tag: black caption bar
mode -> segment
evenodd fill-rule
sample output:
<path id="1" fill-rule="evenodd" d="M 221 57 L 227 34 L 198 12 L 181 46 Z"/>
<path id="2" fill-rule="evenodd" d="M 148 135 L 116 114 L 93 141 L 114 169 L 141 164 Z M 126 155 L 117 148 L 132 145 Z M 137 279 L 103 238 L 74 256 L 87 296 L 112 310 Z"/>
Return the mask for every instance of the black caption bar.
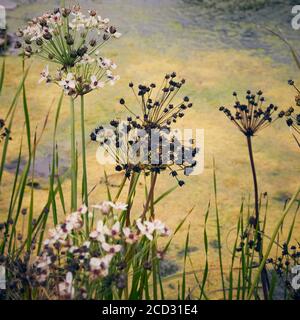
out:
<path id="1" fill-rule="evenodd" d="M 16 316 L 20 315 L 28 317 L 32 320 L 37 319 L 51 318 L 54 320 L 59 320 L 64 318 L 73 320 L 80 319 L 98 320 L 107 319 L 146 319 L 150 318 L 155 319 L 165 318 L 176 315 L 176 319 L 184 319 L 188 316 L 189 319 L 203 319 L 204 315 L 213 316 L 232 316 L 233 313 L 238 314 L 247 310 L 252 310 L 253 306 L 257 312 L 259 307 L 260 316 L 264 315 L 261 311 L 267 312 L 270 317 L 270 309 L 276 312 L 276 308 L 282 309 L 288 306 L 298 306 L 299 302 L 285 301 L 263 301 L 259 302 L 255 301 L 0 301 L 0 306 L 1 314 L 7 314 L 11 320 Z"/>

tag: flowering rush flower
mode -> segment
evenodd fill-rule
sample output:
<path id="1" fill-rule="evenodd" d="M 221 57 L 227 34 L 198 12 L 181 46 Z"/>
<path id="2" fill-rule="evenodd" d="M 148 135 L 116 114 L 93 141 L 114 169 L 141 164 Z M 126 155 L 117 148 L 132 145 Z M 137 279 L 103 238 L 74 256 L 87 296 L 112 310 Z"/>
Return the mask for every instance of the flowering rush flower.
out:
<path id="1" fill-rule="evenodd" d="M 154 236 L 154 232 L 156 231 L 158 235 L 163 237 L 166 236 L 170 236 L 171 234 L 171 230 L 163 223 L 159 220 L 154 220 L 153 222 L 149 221 L 143 221 L 143 223 L 141 219 L 138 219 L 136 222 L 137 227 L 141 234 L 145 236 L 151 241 L 152 241 Z"/>
<path id="2" fill-rule="evenodd" d="M 62 299 L 72 299 L 79 293 L 77 291 L 78 283 L 80 277 L 76 277 L 76 285 L 73 276 L 77 275 L 77 271 L 82 272 L 89 277 L 92 281 L 104 278 L 110 275 L 110 272 L 114 272 L 116 265 L 126 254 L 126 250 L 130 250 L 130 246 L 138 250 L 138 240 L 147 238 L 149 242 L 158 237 L 163 237 L 170 236 L 171 232 L 167 226 L 162 221 L 158 220 L 148 221 L 139 219 L 131 226 L 123 227 L 121 220 L 117 219 L 113 216 L 105 216 L 104 219 L 96 222 L 95 229 L 86 237 L 84 232 L 85 230 L 83 215 L 89 212 L 87 207 L 83 204 L 77 211 L 67 215 L 64 221 L 49 231 L 49 236 L 44 242 L 44 246 L 40 254 L 35 260 L 32 267 L 36 281 L 41 284 L 45 284 L 52 279 L 55 281 L 58 297 Z M 101 202 L 101 206 L 121 210 L 126 209 L 126 205 L 122 203 L 114 203 L 109 201 Z M 157 258 L 162 259 L 165 252 L 158 252 Z M 59 271 L 59 279 L 55 277 Z"/>
<path id="3" fill-rule="evenodd" d="M 123 227 L 123 233 L 125 237 L 125 242 L 129 244 L 133 244 L 137 242 L 139 238 L 136 232 L 132 231 L 129 227 L 125 227 L 124 229 Z"/>
<path id="4" fill-rule="evenodd" d="M 91 273 L 92 278 L 104 277 L 108 275 L 109 271 L 110 262 L 111 262 L 113 256 L 108 254 L 108 255 L 105 256 L 101 258 L 98 258 L 94 257 L 90 259 L 89 265 Z"/>
<path id="5" fill-rule="evenodd" d="M 263 91 L 258 91 L 255 95 L 248 89 L 245 98 L 247 103 L 243 103 L 239 100 L 237 92 L 232 92 L 235 99 L 235 103 L 232 110 L 223 106 L 220 107 L 219 110 L 224 113 L 235 126 L 247 137 L 251 137 L 267 127 L 274 122 L 279 118 L 276 114 L 278 107 L 273 104 L 269 104 L 266 108 L 264 105 L 265 99 L 263 96 Z"/>
<path id="6" fill-rule="evenodd" d="M 105 201 L 101 203 L 96 205 L 92 205 L 92 208 L 99 210 L 103 213 L 102 214 L 106 215 L 110 213 L 112 208 L 113 209 L 123 211 L 127 210 L 127 204 L 119 202 L 115 203 L 114 203 L 110 201 Z"/>
<path id="7" fill-rule="evenodd" d="M 283 118 L 285 116 L 287 125 L 290 129 L 294 138 L 300 148 L 300 114 L 299 109 L 297 113 L 297 110 L 293 107 L 289 107 L 287 111 L 282 111 L 279 113 L 279 117 Z M 299 108 L 300 104 L 300 91 L 296 85 L 295 84 L 293 80 L 289 80 L 288 83 L 291 86 L 296 90 L 297 94 L 295 97 L 296 106 Z"/>
<path id="8" fill-rule="evenodd" d="M 36 55 L 47 61 L 49 61 L 59 65 L 57 74 L 51 76 L 48 65 L 41 73 L 41 78 L 39 82 L 55 83 L 64 89 L 66 93 L 72 96 L 84 95 L 94 90 L 103 88 L 107 82 L 112 85 L 119 79 L 119 75 L 115 75 L 111 72 L 117 68 L 116 64 L 110 59 L 102 56 L 99 49 L 110 40 L 119 38 L 121 35 L 114 26 L 109 24 L 109 19 L 100 17 L 95 10 L 89 10 L 87 16 L 82 12 L 80 6 L 77 5 L 71 8 L 57 8 L 52 12 L 46 13 L 29 21 L 26 27 L 18 30 L 17 34 L 21 40 L 16 42 L 16 48 L 22 48 L 23 52 L 26 57 L 30 57 Z"/>
<path id="9" fill-rule="evenodd" d="M 149 85 L 139 85 L 137 93 L 132 82 L 129 85 L 136 98 L 138 107 L 140 111 L 130 108 L 126 103 L 125 99 L 120 99 L 120 103 L 130 114 L 124 122 L 114 119 L 110 123 L 110 127 L 98 126 L 90 135 L 92 141 L 98 142 L 104 150 L 116 163 L 115 171 L 121 171 L 125 172 L 125 176 L 129 178 L 133 172 L 143 172 L 148 173 L 153 172 L 158 174 L 165 170 L 169 170 L 171 176 L 175 178 L 180 186 L 184 184 L 183 180 L 178 180 L 178 174 L 181 170 L 186 175 L 190 175 L 197 164 L 196 156 L 199 151 L 195 146 L 195 141 L 193 140 L 182 142 L 179 132 L 172 129 L 172 125 L 185 116 L 185 112 L 193 106 L 188 96 L 183 97 L 181 101 L 175 102 L 175 98 L 182 87 L 185 83 L 185 79 L 176 80 L 177 74 L 174 72 L 165 76 L 159 90 L 155 90 L 156 84 L 152 83 Z"/>

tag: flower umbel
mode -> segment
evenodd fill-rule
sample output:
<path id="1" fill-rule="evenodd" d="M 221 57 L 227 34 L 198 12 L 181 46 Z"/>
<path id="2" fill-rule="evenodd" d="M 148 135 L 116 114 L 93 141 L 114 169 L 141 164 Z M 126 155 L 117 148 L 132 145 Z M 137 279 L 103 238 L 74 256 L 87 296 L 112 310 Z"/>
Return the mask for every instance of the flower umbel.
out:
<path id="1" fill-rule="evenodd" d="M 218 109 L 223 112 L 244 135 L 249 136 L 253 136 L 257 133 L 270 125 L 270 124 L 278 119 L 279 116 L 273 117 L 274 112 L 277 111 L 278 107 L 270 103 L 267 108 L 264 106 L 265 100 L 262 91 L 258 91 L 257 94 L 253 94 L 249 89 L 246 95 L 246 103 L 241 103 L 236 92 L 232 93 L 236 100 L 235 104 L 233 106 L 232 110 L 223 106 Z"/>
<path id="2" fill-rule="evenodd" d="M 156 86 L 153 82 L 150 86 L 139 85 L 137 94 L 132 83 L 129 84 L 136 98 L 140 112 L 135 112 L 128 107 L 124 99 L 120 99 L 120 104 L 126 108 L 132 115 L 127 117 L 127 121 L 123 122 L 117 119 L 110 121 L 110 127 L 105 128 L 102 126 L 97 127 L 91 135 L 92 140 L 100 143 L 100 147 L 104 149 L 116 163 L 115 171 L 124 171 L 126 177 L 130 177 L 132 173 L 137 173 L 144 172 L 145 174 L 154 173 L 158 174 L 165 170 L 169 170 L 171 175 L 176 178 L 181 187 L 184 183 L 183 181 L 178 179 L 178 172 L 183 171 L 185 175 L 190 175 L 197 163 L 195 158 L 199 150 L 195 146 L 194 139 L 182 142 L 179 130 L 172 129 L 171 125 L 184 116 L 186 110 L 192 107 L 188 97 L 184 97 L 179 103 L 174 104 L 173 102 L 180 89 L 186 80 L 175 81 L 176 73 L 172 73 L 165 76 L 158 92 L 154 93 Z"/>
<path id="3" fill-rule="evenodd" d="M 299 147 L 300 147 L 300 114 L 299 109 L 297 112 L 294 107 L 290 107 L 287 111 L 282 111 L 279 113 L 279 117 L 284 117 L 286 118 L 286 122 L 291 131 L 293 136 Z M 300 104 L 300 91 L 296 85 L 295 85 L 293 80 L 289 80 L 288 83 L 296 89 L 297 94 L 295 97 L 296 106 L 299 108 Z"/>
<path id="4" fill-rule="evenodd" d="M 39 82 L 55 83 L 64 89 L 65 93 L 72 96 L 84 95 L 94 90 L 103 88 L 106 83 L 113 84 L 120 77 L 112 74 L 112 70 L 116 69 L 116 64 L 108 58 L 101 56 L 99 49 L 111 39 L 121 37 L 114 26 L 109 25 L 109 19 L 102 19 L 95 10 L 90 10 L 87 16 L 83 14 L 79 6 L 74 6 L 72 9 L 64 8 L 55 9 L 52 13 L 46 13 L 29 21 L 26 28 L 18 31 L 18 35 L 22 40 L 22 44 L 19 40 L 16 45 L 18 48 L 22 48 L 25 56 L 30 57 L 36 55 L 48 61 L 53 62 L 59 65 L 58 71 L 55 75 L 51 75 L 48 66 L 41 72 L 41 78 Z"/>

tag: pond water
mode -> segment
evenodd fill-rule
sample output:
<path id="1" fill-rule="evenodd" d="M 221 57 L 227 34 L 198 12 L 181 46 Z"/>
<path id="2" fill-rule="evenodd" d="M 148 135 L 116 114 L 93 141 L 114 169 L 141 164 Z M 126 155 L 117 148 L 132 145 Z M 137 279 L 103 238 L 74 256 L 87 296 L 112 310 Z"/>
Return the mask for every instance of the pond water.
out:
<path id="1" fill-rule="evenodd" d="M 264 29 L 268 27 L 275 30 L 279 27 L 290 40 L 297 40 L 299 33 L 291 28 L 291 20 L 293 16 L 291 12 L 292 7 L 297 4 L 296 0 L 254 0 L 246 1 L 230 0 L 224 1 L 210 0 L 114 0 L 90 1 L 80 1 L 83 7 L 95 7 L 102 14 L 110 17 L 113 22 L 117 25 L 127 37 L 138 36 L 141 45 L 147 45 L 150 40 L 152 48 L 163 50 L 169 47 L 180 48 L 183 54 L 189 49 L 197 48 L 204 49 L 226 48 L 247 49 L 262 49 L 266 53 L 281 61 L 287 62 L 286 55 L 278 51 L 278 47 L 272 43 L 272 36 Z M 8 11 L 8 24 L 10 30 L 15 30 L 22 20 L 24 21 L 44 11 L 58 5 L 59 1 L 47 1 L 22 0 L 18 1 L 8 1 L 18 3 L 18 10 Z"/>
<path id="2" fill-rule="evenodd" d="M 300 32 L 291 28 L 291 10 L 297 1 L 277 0 L 228 1 L 206 0 L 96 0 L 79 1 L 86 8 L 94 7 L 102 17 L 109 17 L 123 34 L 122 38 L 106 48 L 104 53 L 116 60 L 121 80 L 115 87 L 105 89 L 99 94 L 91 94 L 86 100 L 86 129 L 89 133 L 100 123 L 107 123 L 113 117 L 125 115 L 118 104 L 120 96 L 131 102 L 127 83 L 132 80 L 136 83 L 158 81 L 164 73 L 174 70 L 188 81 L 185 91 L 194 103 L 194 107 L 182 123 L 187 128 L 205 128 L 205 169 L 202 175 L 188 178 L 184 188 L 176 191 L 168 198 L 158 205 L 159 217 L 174 229 L 185 214 L 195 206 L 191 220 L 191 245 L 200 248 L 192 254 L 198 257 L 195 263 L 199 264 L 199 254 L 203 254 L 202 240 L 198 238 L 202 233 L 205 209 L 212 194 L 212 157 L 216 158 L 217 168 L 220 216 L 224 238 L 236 223 L 242 197 L 252 194 L 251 176 L 244 139 L 218 111 L 219 105 L 232 104 L 232 91 L 244 92 L 248 88 L 255 90 L 262 89 L 268 99 L 280 106 L 289 106 L 294 100 L 294 92 L 286 85 L 289 78 L 299 78 L 299 73 L 286 46 L 264 28 L 279 29 L 297 47 Z M 268 191 L 272 210 L 267 232 L 271 231 L 280 214 L 285 200 L 294 192 L 299 181 L 299 152 L 284 123 L 277 123 L 257 138 L 254 147 L 261 192 Z M 33 129 L 44 118 L 51 102 L 56 100 L 60 92 L 53 86 L 37 85 L 40 73 L 44 66 L 44 62 L 34 61 L 26 86 Z M 19 26 L 24 25 L 26 20 L 56 6 L 58 1 L 39 1 L 21 0 L 17 8 L 7 12 L 9 30 L 14 31 Z M 61 113 L 57 141 L 60 153 L 67 157 L 69 148 L 69 109 L 66 101 Z M 6 93 L 3 97 L 4 105 L 8 106 L 20 76 L 20 68 L 16 68 L 16 57 L 10 57 L 7 61 Z M 103 170 L 95 161 L 96 146 L 88 145 L 88 180 L 91 186 L 97 184 L 103 175 Z M 51 147 L 53 120 L 50 116 L 50 126 L 45 131 L 37 156 L 48 161 Z M 215 225 L 213 217 L 209 224 L 211 255 L 217 261 L 217 249 L 215 245 Z M 185 236 L 184 231 L 172 247 L 171 259 L 180 260 L 176 254 L 182 250 Z M 171 178 L 159 179 L 157 193 L 163 192 L 173 186 L 174 182 Z M 105 186 L 101 185 L 92 196 L 91 203 L 102 201 L 106 191 Z M 11 156 L 8 163 L 13 165 L 18 153 L 18 139 L 12 142 Z M 37 190 L 39 197 L 38 207 L 47 199 L 47 190 Z M 5 194 L 0 199 L 0 207 L 6 208 Z M 20 124 L 25 120 L 21 111 L 16 116 Z M 142 204 L 142 196 L 137 201 L 137 206 Z M 62 159 L 63 164 L 68 163 L 67 159 Z M 41 179 L 46 174 L 42 169 Z M 78 118 L 77 129 L 80 137 Z M 12 132 L 19 132 L 17 127 Z M 45 164 L 40 168 L 48 168 Z M 296 228 L 300 229 L 298 221 Z"/>

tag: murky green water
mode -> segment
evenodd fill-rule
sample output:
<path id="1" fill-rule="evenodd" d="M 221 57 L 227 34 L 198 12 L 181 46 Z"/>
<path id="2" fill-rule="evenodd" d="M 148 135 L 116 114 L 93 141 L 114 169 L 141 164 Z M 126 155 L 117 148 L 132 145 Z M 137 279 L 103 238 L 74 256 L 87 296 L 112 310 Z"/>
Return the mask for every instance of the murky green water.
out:
<path id="1" fill-rule="evenodd" d="M 273 29 L 280 27 L 285 35 L 294 42 L 299 38 L 299 32 L 292 29 L 291 24 L 292 15 L 291 10 L 293 5 L 297 4 L 297 0 L 257 0 L 245 1 L 232 0 L 226 1 L 208 0 L 104 0 L 80 1 L 83 7 L 96 7 L 103 16 L 109 16 L 114 23 L 119 26 L 123 33 L 128 37 L 138 36 L 140 46 L 148 46 L 150 42 L 151 47 L 162 51 L 169 47 L 179 50 L 178 54 L 188 55 L 189 50 L 196 49 L 203 49 L 230 48 L 255 50 L 260 48 L 264 54 L 268 54 L 281 61 L 288 62 L 287 56 L 280 47 L 273 41 L 273 37 L 264 28 L 269 27 Z M 8 12 L 8 25 L 11 30 L 15 30 L 17 25 L 21 24 L 28 19 L 42 12 L 46 9 L 53 9 L 60 1 L 32 1 L 21 0 L 19 6 L 16 10 Z"/>
<path id="2" fill-rule="evenodd" d="M 251 176 L 244 139 L 218 110 L 218 106 L 232 103 L 232 91 L 244 92 L 248 87 L 254 90 L 262 89 L 268 99 L 282 107 L 289 106 L 294 100 L 294 92 L 287 85 L 287 78 L 298 78 L 299 73 L 285 45 L 266 31 L 264 27 L 279 28 L 297 48 L 300 31 L 294 31 L 291 26 L 291 8 L 298 1 L 271 0 L 267 1 L 149 0 L 89 0 L 80 2 L 87 8 L 95 7 L 101 16 L 110 18 L 123 34 L 122 38 L 105 48 L 105 53 L 116 61 L 121 79 L 113 88 L 106 88 L 99 94 L 91 94 L 86 100 L 86 128 L 89 133 L 98 123 L 106 123 L 113 117 L 126 115 L 118 104 L 119 97 L 125 97 L 127 101 L 133 103 L 128 88 L 128 81 L 158 81 L 164 73 L 175 70 L 188 81 L 185 91 L 194 103 L 194 107 L 182 123 L 187 128 L 205 128 L 205 169 L 202 175 L 188 178 L 185 188 L 175 191 L 169 199 L 158 205 L 158 215 L 174 229 L 185 214 L 195 206 L 191 219 L 191 244 L 197 246 L 199 251 L 194 253 L 195 265 L 200 265 L 204 261 L 202 240 L 201 239 L 205 209 L 212 196 L 212 157 L 216 158 L 218 182 L 220 217 L 224 239 L 236 222 L 242 197 L 252 194 Z M 270 199 L 270 208 L 268 232 L 271 231 L 281 212 L 285 200 L 294 192 L 299 181 L 299 152 L 284 123 L 277 123 L 256 138 L 254 147 L 261 192 L 268 191 Z M 36 60 L 33 65 L 27 82 L 27 91 L 33 129 L 44 118 L 51 102 L 60 94 L 54 86 L 36 85 L 44 63 Z M 8 24 L 11 31 L 24 24 L 26 20 L 56 6 L 58 2 L 50 0 L 21 5 L 17 9 L 8 12 Z M 11 100 L 20 75 L 20 62 L 14 57 L 8 60 L 6 87 L 3 104 L 7 107 Z M 69 109 L 66 101 L 61 113 L 58 131 L 58 142 L 60 154 L 67 158 L 69 147 Z M 95 160 L 96 147 L 90 144 L 87 150 L 90 185 L 96 184 L 104 173 Z M 53 121 L 51 117 L 38 151 L 39 162 L 50 158 Z M 177 253 L 184 245 L 185 229 L 172 246 L 171 257 L 178 260 Z M 167 177 L 160 177 L 157 189 L 158 194 L 173 186 L 174 181 Z M 92 196 L 91 203 L 102 201 L 106 191 L 102 184 Z M 38 199 L 36 206 L 43 205 L 47 194 L 47 179 L 44 188 L 37 191 Z M 14 161 L 17 155 L 19 139 L 15 139 L 11 145 L 9 161 Z M 215 243 L 215 222 L 213 216 L 209 223 L 210 243 Z M 4 193 L 0 198 L 0 209 L 8 206 Z M 218 251 L 211 245 L 212 265 Z M 21 111 L 16 116 L 20 124 L 25 120 Z M 14 176 L 7 170 L 8 186 Z M 296 228 L 300 231 L 300 225 L 298 221 Z M 19 128 L 13 128 L 13 132 L 18 132 Z M 79 120 L 77 125 L 79 137 Z M 141 198 L 137 204 L 141 206 Z"/>

